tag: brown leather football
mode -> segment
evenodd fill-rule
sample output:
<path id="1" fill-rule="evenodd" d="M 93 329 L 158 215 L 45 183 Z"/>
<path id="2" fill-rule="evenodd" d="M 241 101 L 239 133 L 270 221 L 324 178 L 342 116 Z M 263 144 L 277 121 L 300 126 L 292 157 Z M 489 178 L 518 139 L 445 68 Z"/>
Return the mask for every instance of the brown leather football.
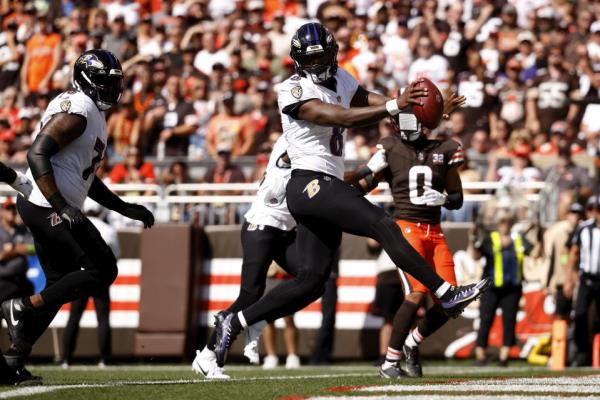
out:
<path id="1" fill-rule="evenodd" d="M 413 112 L 422 125 L 430 129 L 436 128 L 439 124 L 443 115 L 443 97 L 439 89 L 432 81 L 426 78 L 422 78 L 423 82 L 419 82 L 418 86 L 424 87 L 428 89 L 428 97 L 422 97 L 418 99 L 423 102 L 423 106 L 412 104 L 412 110 Z"/>

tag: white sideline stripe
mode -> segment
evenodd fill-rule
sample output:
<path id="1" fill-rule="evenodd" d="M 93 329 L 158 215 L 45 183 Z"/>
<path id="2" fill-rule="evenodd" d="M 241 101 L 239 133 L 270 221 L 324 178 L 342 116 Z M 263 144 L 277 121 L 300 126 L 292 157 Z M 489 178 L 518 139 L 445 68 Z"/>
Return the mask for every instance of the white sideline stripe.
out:
<path id="1" fill-rule="evenodd" d="M 376 274 L 376 260 L 340 260 L 339 268 L 340 276 L 347 277 L 374 277 Z M 218 275 L 241 275 L 242 258 L 215 258 L 208 261 L 203 264 L 203 271 L 205 274 Z"/>
<path id="2" fill-rule="evenodd" d="M 123 258 L 118 260 L 118 264 L 119 276 L 140 276 L 141 274 L 142 266 L 141 259 L 133 259 Z"/>
<path id="3" fill-rule="evenodd" d="M 182 379 L 178 380 L 137 381 L 117 381 L 112 383 L 100 384 L 82 384 L 29 387 L 20 388 L 3 392 L 0 392 L 0 399 L 4 399 L 42 394 L 62 390 L 88 388 L 110 388 L 128 386 L 161 385 L 188 384 L 209 384 L 217 382 L 222 382 L 225 380 L 215 380 Z M 307 375 L 299 376 L 273 376 L 245 378 L 235 378 L 224 381 L 231 382 L 265 381 L 276 380 L 325 379 L 343 377 L 354 377 L 365 376 L 361 373 L 352 373 L 348 374 Z"/>
<path id="4" fill-rule="evenodd" d="M 589 385 L 579 385 L 575 384 L 538 386 L 537 381 L 534 387 L 532 383 L 517 385 L 504 381 L 491 382 L 487 381 L 472 382 L 474 383 L 464 384 L 458 383 L 450 385 L 397 385 L 375 386 L 359 389 L 360 392 L 395 392 L 399 393 L 412 392 L 443 392 L 441 393 L 454 392 L 461 393 L 469 391 L 484 391 L 490 393 L 509 393 L 513 392 L 536 393 L 559 393 L 596 394 L 600 394 L 600 388 L 594 388 Z M 595 384 L 599 383 L 596 379 Z"/>
<path id="5" fill-rule="evenodd" d="M 336 329 L 348 329 L 379 328 L 382 323 L 382 319 L 367 313 L 359 312 L 337 312 L 335 325 Z M 301 329 L 317 329 L 321 327 L 322 323 L 322 313 L 319 311 L 299 311 L 294 316 L 294 320 L 297 327 Z M 212 326 L 212 322 L 217 311 L 203 311 L 198 314 L 203 326 Z M 278 328 L 282 328 L 285 326 L 283 320 L 277 320 L 274 325 Z"/>
<path id="6" fill-rule="evenodd" d="M 338 302 L 361 303 L 365 303 L 369 304 L 373 301 L 375 293 L 375 286 L 352 286 L 338 286 Z M 205 286 L 202 289 L 202 299 L 206 300 L 209 299 L 212 301 L 229 301 L 233 302 L 237 298 L 239 291 L 240 284 L 213 284 L 215 285 Z M 128 285 L 124 285 L 120 287 L 130 286 Z"/>
<path id="7" fill-rule="evenodd" d="M 376 397 L 370 396 L 340 396 L 318 397 L 311 397 L 306 400 L 374 400 L 375 398 L 389 400 L 436 400 L 459 399 L 464 399 L 464 395 L 454 394 L 437 395 L 409 395 L 405 394 L 400 396 L 394 396 L 384 395 Z M 560 396 L 543 396 L 503 395 L 497 396 L 475 395 L 477 396 L 469 395 L 468 400 L 521 400 L 519 399 L 528 400 L 554 400 L 558 398 L 567 398 Z"/>
<path id="8" fill-rule="evenodd" d="M 109 289 L 110 291 L 110 298 L 112 302 L 140 302 L 141 285 L 111 285 Z"/>
<path id="9" fill-rule="evenodd" d="M 111 311 L 109 318 L 111 327 L 116 328 L 137 328 L 139 324 L 139 313 L 136 311 Z M 97 328 L 97 319 L 95 311 L 84 311 L 80 323 L 80 327 L 85 328 Z M 66 326 L 69 316 L 69 312 L 65 311 L 59 311 L 53 320 L 50 326 L 57 328 L 63 328 Z"/>

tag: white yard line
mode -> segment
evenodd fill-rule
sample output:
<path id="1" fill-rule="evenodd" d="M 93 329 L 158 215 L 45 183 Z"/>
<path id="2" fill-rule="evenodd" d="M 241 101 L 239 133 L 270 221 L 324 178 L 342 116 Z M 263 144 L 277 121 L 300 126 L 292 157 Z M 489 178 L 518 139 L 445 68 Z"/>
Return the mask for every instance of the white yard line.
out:
<path id="1" fill-rule="evenodd" d="M 365 375 L 361 373 L 344 373 L 340 374 L 307 375 L 287 376 L 272 376 L 260 377 L 234 378 L 226 380 L 193 379 L 142 381 L 118 381 L 102 384 L 83 384 L 61 385 L 48 385 L 33 387 L 26 387 L 0 392 L 0 399 L 4 399 L 20 397 L 53 392 L 59 390 L 97 388 L 108 388 L 128 386 L 163 385 L 186 384 L 208 384 L 220 382 L 239 382 L 262 381 L 298 380 L 309 379 L 323 379 L 347 377 L 361 377 Z"/>
<path id="2" fill-rule="evenodd" d="M 558 398 L 567 398 L 565 397 L 557 397 L 556 395 L 550 396 L 531 396 L 503 395 L 497 396 L 481 395 L 477 396 L 469 395 L 468 400 L 521 400 L 519 399 L 528 400 L 555 400 Z M 438 400 L 459 399 L 463 399 L 464 395 L 443 394 L 445 395 L 405 395 L 377 397 L 378 399 L 393 400 Z M 372 400 L 375 398 L 371 396 L 323 396 L 319 397 L 312 397 L 307 400 Z"/>

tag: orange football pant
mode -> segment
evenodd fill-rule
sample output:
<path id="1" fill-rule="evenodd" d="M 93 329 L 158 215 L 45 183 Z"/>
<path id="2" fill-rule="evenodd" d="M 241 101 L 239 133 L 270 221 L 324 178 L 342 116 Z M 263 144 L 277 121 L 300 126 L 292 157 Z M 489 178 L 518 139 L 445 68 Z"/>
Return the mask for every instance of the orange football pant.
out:
<path id="1" fill-rule="evenodd" d="M 401 229 L 405 238 L 412 246 L 442 278 L 451 284 L 456 285 L 455 267 L 452 254 L 448 247 L 445 237 L 440 224 L 433 225 L 424 223 L 417 223 L 399 219 L 395 221 Z M 412 292 L 429 293 L 431 292 L 420 282 L 404 271 L 399 270 L 405 294 Z"/>

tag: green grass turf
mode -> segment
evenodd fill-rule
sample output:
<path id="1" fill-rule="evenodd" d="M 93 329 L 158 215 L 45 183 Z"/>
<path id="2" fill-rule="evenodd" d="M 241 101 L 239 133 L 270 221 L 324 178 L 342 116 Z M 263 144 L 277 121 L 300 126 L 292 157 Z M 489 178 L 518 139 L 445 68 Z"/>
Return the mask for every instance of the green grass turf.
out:
<path id="1" fill-rule="evenodd" d="M 444 384 L 449 381 L 509 377 L 572 376 L 600 374 L 596 369 L 570 369 L 560 373 L 549 371 L 545 368 L 528 366 L 524 363 L 513 363 L 510 368 L 474 368 L 471 363 L 427 363 L 425 369 L 426 377 L 421 379 L 383 380 L 377 376 L 377 369 L 366 364 L 348 364 L 329 367 L 306 367 L 291 371 L 282 368 L 266 371 L 256 367 L 234 366 L 227 371 L 233 379 L 229 381 L 206 381 L 193 373 L 188 365 L 143 364 L 110 367 L 102 370 L 92 367 L 74 367 L 68 370 L 52 366 L 32 366 L 30 371 L 44 377 L 44 388 L 51 388 L 56 385 L 102 385 L 102 387 L 78 387 L 61 389 L 41 394 L 27 395 L 27 399 L 61 399 L 75 400 L 106 399 L 149 400 L 158 399 L 193 400 L 206 399 L 289 399 L 319 395 L 352 395 L 351 392 L 331 391 L 339 387 L 399 384 L 405 385 Z M 19 393 L 24 389 L 12 387 L 0 387 L 0 399 Z M 532 396 L 532 394 L 513 392 L 514 395 Z M 383 393 L 372 393 L 374 399 Z M 544 395 L 543 388 L 535 395 Z M 408 400 L 411 396 L 401 395 Z M 430 393 L 419 391 L 421 395 Z"/>

